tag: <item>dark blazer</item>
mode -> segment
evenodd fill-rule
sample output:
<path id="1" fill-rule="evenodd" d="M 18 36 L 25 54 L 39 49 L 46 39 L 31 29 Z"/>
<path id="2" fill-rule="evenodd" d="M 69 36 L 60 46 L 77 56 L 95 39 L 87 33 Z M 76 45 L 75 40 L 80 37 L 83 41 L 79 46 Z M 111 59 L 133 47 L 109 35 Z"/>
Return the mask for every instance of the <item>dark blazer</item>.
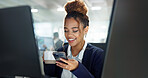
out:
<path id="1" fill-rule="evenodd" d="M 94 46 L 90 44 L 88 44 L 85 51 L 83 56 L 82 63 L 79 62 L 79 64 L 78 68 L 72 71 L 71 71 L 76 77 L 81 78 L 101 78 L 102 68 L 103 68 L 104 56 L 104 51 L 100 48 Z M 45 74 L 51 76 L 61 78 L 61 74 L 63 69 L 59 67 L 54 64 L 44 64 L 44 68 Z M 67 51 L 68 45 L 65 45 L 64 48 L 61 48 L 57 51 L 64 51 L 64 49 L 67 55 Z"/>

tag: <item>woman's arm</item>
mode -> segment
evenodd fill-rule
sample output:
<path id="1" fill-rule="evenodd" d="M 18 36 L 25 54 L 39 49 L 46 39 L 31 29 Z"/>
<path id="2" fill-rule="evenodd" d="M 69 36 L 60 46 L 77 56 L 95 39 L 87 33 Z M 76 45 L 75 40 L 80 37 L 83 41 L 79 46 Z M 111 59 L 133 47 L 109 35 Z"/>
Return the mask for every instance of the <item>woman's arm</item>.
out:
<path id="1" fill-rule="evenodd" d="M 83 64 L 79 62 L 79 64 L 78 68 L 72 71 L 71 71 L 76 77 L 81 78 L 95 78 L 87 69 Z"/>
<path id="2" fill-rule="evenodd" d="M 104 59 L 104 52 L 102 51 L 103 52 L 98 51 L 100 52 L 96 52 L 94 55 L 96 56 L 93 56 L 93 60 L 94 58 L 92 65 L 91 64 L 92 68 L 91 66 L 91 71 L 88 71 L 88 70 L 83 64 L 79 62 L 79 64 L 78 68 L 72 71 L 71 72 L 77 76 L 79 78 L 101 78 L 102 71 L 103 67 Z"/>
<path id="3" fill-rule="evenodd" d="M 91 60 L 91 71 L 90 71 L 81 63 L 73 59 L 63 60 L 65 59 L 59 59 L 62 61 L 68 64 L 59 63 L 61 62 L 56 62 L 57 64 L 56 65 L 64 69 L 69 70 L 76 76 L 79 78 L 101 78 L 102 69 L 103 67 L 104 55 L 104 51 L 99 51 L 97 52 L 98 51 L 94 52 L 93 56 L 88 58 L 91 59 L 91 58 L 94 60 Z"/>

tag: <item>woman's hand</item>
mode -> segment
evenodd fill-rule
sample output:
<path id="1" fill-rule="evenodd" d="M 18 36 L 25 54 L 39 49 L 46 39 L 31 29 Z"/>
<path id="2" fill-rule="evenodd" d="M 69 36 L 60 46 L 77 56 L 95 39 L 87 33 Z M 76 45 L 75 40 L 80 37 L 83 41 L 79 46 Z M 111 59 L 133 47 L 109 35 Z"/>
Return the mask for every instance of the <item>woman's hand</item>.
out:
<path id="1" fill-rule="evenodd" d="M 66 64 L 56 61 L 57 64 L 56 65 L 64 69 L 69 70 L 71 71 L 76 69 L 78 66 L 78 61 L 77 61 L 73 59 L 69 59 L 67 60 L 60 58 L 60 60 L 66 63 L 68 64 Z"/>

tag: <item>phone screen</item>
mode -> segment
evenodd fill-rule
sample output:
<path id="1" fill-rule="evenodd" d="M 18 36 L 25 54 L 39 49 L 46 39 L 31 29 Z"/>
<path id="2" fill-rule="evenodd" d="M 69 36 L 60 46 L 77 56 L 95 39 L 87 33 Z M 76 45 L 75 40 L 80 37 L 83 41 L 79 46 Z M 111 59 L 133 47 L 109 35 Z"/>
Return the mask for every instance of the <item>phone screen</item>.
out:
<path id="1" fill-rule="evenodd" d="M 58 61 L 63 63 L 65 63 L 61 61 L 60 58 L 66 59 L 67 61 L 67 58 L 65 52 L 53 52 L 53 55 L 56 61 Z"/>

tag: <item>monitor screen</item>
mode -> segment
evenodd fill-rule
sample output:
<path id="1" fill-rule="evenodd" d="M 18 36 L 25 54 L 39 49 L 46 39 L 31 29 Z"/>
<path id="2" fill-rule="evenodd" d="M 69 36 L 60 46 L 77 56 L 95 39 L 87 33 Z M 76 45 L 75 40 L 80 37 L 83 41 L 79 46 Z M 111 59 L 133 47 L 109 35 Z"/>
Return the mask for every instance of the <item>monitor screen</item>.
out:
<path id="1" fill-rule="evenodd" d="M 32 22 L 33 23 L 31 12 L 31 8 L 28 6 L 18 6 L 20 7 L 16 7 L 0 9 L 0 47 L 0 76 L 20 76 L 31 77 L 35 77 L 40 78 L 42 75 L 41 67 L 38 53 L 38 49 L 36 44 L 34 32 L 33 26 Z"/>
<path id="2" fill-rule="evenodd" d="M 148 6 L 146 2 L 145 1 L 125 0 L 115 0 L 114 10 L 113 11 L 111 23 L 110 25 L 111 25 L 110 29 L 109 34 L 106 56 L 104 66 L 102 78 L 147 78 L 148 76 L 148 34 L 148 8 L 147 8 Z"/>

